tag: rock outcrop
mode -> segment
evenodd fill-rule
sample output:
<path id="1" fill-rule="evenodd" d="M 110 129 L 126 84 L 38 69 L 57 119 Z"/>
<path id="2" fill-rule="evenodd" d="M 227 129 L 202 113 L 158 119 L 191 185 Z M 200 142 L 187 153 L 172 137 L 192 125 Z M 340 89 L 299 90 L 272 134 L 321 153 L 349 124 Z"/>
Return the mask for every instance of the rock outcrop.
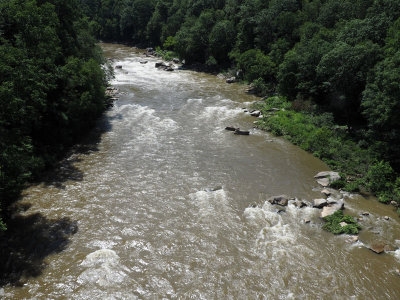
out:
<path id="1" fill-rule="evenodd" d="M 332 183 L 336 181 L 341 179 L 341 178 L 338 172 L 328 171 L 323 171 L 325 172 L 320 172 L 316 175 L 314 177 L 321 186 L 326 187 L 327 187 Z"/>

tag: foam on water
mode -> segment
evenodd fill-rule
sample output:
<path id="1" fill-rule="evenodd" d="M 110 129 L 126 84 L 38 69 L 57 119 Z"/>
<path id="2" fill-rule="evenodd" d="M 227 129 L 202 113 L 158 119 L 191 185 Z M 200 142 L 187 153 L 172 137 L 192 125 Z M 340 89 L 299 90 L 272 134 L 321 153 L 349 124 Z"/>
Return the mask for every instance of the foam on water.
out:
<path id="1" fill-rule="evenodd" d="M 122 283 L 127 275 L 128 269 L 124 267 L 120 264 L 119 257 L 115 251 L 108 249 L 101 249 L 87 255 L 80 265 L 86 269 L 79 276 L 77 280 L 78 283 L 86 285 L 90 284 L 95 285 L 102 287 L 106 287 L 111 286 Z"/>

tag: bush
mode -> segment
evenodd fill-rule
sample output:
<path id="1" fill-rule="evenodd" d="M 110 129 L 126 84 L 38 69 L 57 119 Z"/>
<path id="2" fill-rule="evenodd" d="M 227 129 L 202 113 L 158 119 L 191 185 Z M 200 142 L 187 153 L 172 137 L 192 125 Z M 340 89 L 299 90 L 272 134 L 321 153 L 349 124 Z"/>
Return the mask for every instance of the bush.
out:
<path id="1" fill-rule="evenodd" d="M 344 215 L 342 210 L 338 210 L 340 211 L 337 211 L 333 214 L 322 219 L 326 222 L 323 226 L 323 229 L 328 231 L 334 234 L 358 234 L 359 230 L 361 230 L 361 226 L 354 220 L 354 218 L 348 215 Z M 348 224 L 348 225 L 342 227 L 339 223 L 344 222 Z"/>

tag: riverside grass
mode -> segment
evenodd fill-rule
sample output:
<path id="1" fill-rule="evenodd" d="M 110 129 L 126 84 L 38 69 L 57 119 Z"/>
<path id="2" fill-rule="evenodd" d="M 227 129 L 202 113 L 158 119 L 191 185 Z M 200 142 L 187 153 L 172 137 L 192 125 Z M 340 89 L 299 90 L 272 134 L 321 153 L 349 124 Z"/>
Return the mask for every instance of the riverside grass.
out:
<path id="1" fill-rule="evenodd" d="M 364 145 L 362 140 L 358 141 L 348 131 L 346 126 L 340 126 L 334 123 L 333 114 L 324 112 L 320 113 L 316 112 L 316 108 L 304 103 L 300 104 L 287 101 L 285 97 L 279 96 L 273 96 L 257 103 L 254 107 L 262 112 L 263 118 L 257 121 L 257 127 L 283 137 L 327 163 L 332 169 L 340 172 L 343 179 L 334 183 L 332 187 L 352 192 L 357 192 L 363 187 L 375 194 L 380 202 L 387 203 L 395 200 L 400 205 L 400 179 L 387 162 L 379 160 L 378 156 L 371 148 Z"/>

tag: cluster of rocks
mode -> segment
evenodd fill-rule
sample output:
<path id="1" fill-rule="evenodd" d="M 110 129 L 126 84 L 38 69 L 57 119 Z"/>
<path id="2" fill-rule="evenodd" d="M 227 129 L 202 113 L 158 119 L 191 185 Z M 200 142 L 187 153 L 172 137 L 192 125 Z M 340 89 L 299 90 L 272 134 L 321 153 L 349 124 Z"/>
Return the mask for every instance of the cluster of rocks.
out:
<path id="1" fill-rule="evenodd" d="M 107 101 L 107 108 L 112 107 L 114 102 L 118 100 L 119 98 L 117 96 L 118 92 L 119 92 L 117 88 L 113 87 L 107 87 L 105 93 Z"/>
<path id="2" fill-rule="evenodd" d="M 172 63 L 160 62 L 156 62 L 155 65 L 156 68 L 159 69 L 166 71 L 174 71 L 175 67 Z"/>

